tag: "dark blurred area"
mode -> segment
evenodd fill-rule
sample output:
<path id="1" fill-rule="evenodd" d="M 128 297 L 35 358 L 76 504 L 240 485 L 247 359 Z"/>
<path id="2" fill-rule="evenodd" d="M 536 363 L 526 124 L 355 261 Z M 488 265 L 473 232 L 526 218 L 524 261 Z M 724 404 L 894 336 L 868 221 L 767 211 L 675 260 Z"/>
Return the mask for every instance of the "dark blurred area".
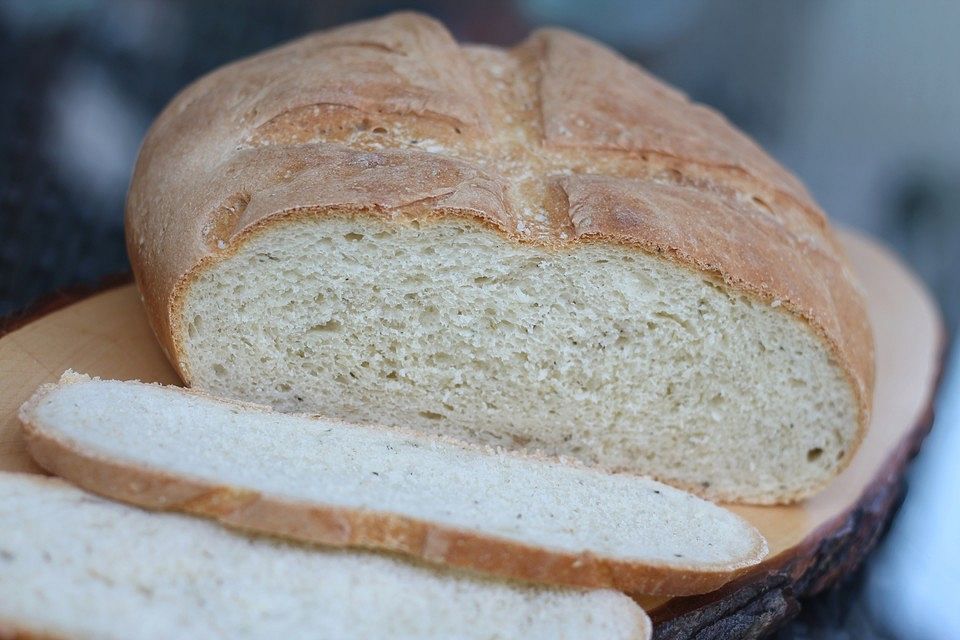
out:
<path id="1" fill-rule="evenodd" d="M 221 64 L 309 31 L 402 8 L 424 10 L 445 22 L 459 39 L 511 45 L 537 25 L 560 24 L 602 40 L 699 100 L 718 108 L 800 177 L 834 220 L 880 238 L 908 261 L 937 295 L 951 328 L 960 320 L 960 55 L 960 2 L 881 0 L 703 0 L 665 1 L 493 0 L 481 3 L 456 2 L 188 0 L 0 0 L 0 315 L 11 313 L 50 290 L 127 270 L 121 221 L 125 192 L 140 140 L 153 117 L 182 86 Z M 960 481 L 956 463 L 940 464 L 930 450 L 953 451 L 950 461 L 960 458 L 960 380 L 955 367 L 945 383 L 937 426 L 919 460 L 907 506 L 879 553 L 848 583 L 806 604 L 800 616 L 780 634 L 782 638 L 960 638 L 960 513 L 952 490 Z M 931 577 L 911 586 L 902 583 L 920 567 Z M 933 542 L 917 522 L 936 528 Z"/>

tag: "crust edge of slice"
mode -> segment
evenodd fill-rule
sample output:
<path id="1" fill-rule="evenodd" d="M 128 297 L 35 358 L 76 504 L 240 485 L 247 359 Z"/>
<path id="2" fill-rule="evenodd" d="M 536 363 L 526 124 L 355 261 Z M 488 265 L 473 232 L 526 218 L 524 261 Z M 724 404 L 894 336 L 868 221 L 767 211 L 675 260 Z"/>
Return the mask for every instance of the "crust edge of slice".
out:
<path id="1" fill-rule="evenodd" d="M 292 500 L 100 455 L 39 421 L 35 415 L 41 401 L 62 386 L 92 380 L 87 376 L 67 371 L 58 384 L 42 385 L 20 409 L 19 417 L 24 429 L 28 452 L 42 468 L 94 493 L 151 510 L 176 511 L 209 518 L 236 529 L 312 544 L 382 550 L 397 553 L 433 564 L 534 583 L 585 588 L 613 588 L 631 594 L 680 596 L 710 592 L 743 574 L 767 555 L 766 539 L 751 525 L 739 517 L 753 538 L 752 553 L 740 562 L 719 567 L 665 565 L 612 558 L 587 552 L 576 553 L 542 547 L 400 514 Z M 175 391 L 222 404 L 271 414 L 273 410 L 254 404 L 221 399 L 195 390 L 176 387 Z M 529 456 L 508 454 L 543 463 Z"/>

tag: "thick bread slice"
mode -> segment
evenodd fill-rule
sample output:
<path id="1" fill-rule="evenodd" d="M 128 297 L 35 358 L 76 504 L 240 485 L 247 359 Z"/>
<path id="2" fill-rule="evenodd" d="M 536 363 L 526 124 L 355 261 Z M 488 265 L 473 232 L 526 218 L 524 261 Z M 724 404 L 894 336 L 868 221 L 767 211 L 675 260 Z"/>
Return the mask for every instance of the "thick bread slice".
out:
<path id="1" fill-rule="evenodd" d="M 737 516 L 702 499 L 642 477 L 609 474 L 567 464 L 484 450 L 395 430 L 349 425 L 325 419 L 276 413 L 265 408 L 224 401 L 182 388 L 77 378 L 72 383 L 43 387 L 21 410 L 30 452 L 43 467 L 97 493 L 150 508 L 179 510 L 214 518 L 236 527 L 327 545 L 367 547 L 401 552 L 428 561 L 524 580 L 587 587 L 613 587 L 632 593 L 687 594 L 711 591 L 766 555 L 766 543 L 757 531 Z"/>
<path id="2" fill-rule="evenodd" d="M 821 488 L 849 462 L 867 425 L 873 390 L 873 342 L 862 296 L 826 218 L 798 181 L 729 123 L 595 42 L 561 30 L 539 30 L 513 49 L 458 45 L 440 24 L 425 16 L 401 13 L 312 35 L 220 69 L 184 90 L 159 117 L 143 144 L 129 192 L 126 223 L 129 254 L 153 326 L 172 363 L 190 386 L 295 412 L 323 412 L 343 420 L 427 429 L 482 444 L 545 451 L 606 469 L 638 472 L 720 500 L 774 503 L 799 499 Z"/>
<path id="3" fill-rule="evenodd" d="M 366 640 L 377 638 L 489 639 L 493 638 L 631 640 L 649 639 L 651 627 L 646 615 L 627 596 L 607 590 L 587 592 L 510 584 L 417 566 L 378 554 L 315 550 L 290 543 L 231 532 L 208 522 L 178 515 L 150 513 L 95 497 L 58 480 L 23 474 L 0 473 L 0 638 L 38 638 L 143 640 L 176 638 Z"/>

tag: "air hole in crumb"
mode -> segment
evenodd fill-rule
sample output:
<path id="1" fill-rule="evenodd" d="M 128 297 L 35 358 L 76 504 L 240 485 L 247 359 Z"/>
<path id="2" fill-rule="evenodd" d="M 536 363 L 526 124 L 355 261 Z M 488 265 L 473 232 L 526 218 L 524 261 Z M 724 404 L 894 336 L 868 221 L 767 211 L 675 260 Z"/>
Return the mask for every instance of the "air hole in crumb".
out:
<path id="1" fill-rule="evenodd" d="M 820 458 L 823 453 L 823 449 L 818 447 L 808 450 L 807 454 L 807 458 L 808 462 L 814 462 Z"/>
<path id="2" fill-rule="evenodd" d="M 353 232 L 348 233 L 344 234 L 343 238 L 349 241 L 358 241 L 363 239 L 364 235 L 359 233 Z"/>
<path id="3" fill-rule="evenodd" d="M 437 420 L 444 419 L 445 415 L 444 417 L 442 414 L 430 411 L 420 411 L 419 414 L 422 417 L 432 420 Z"/>
<path id="4" fill-rule="evenodd" d="M 340 322 L 334 319 L 331 319 L 324 323 L 314 325 L 308 329 L 308 332 L 331 332 L 339 330 L 342 326 Z"/>

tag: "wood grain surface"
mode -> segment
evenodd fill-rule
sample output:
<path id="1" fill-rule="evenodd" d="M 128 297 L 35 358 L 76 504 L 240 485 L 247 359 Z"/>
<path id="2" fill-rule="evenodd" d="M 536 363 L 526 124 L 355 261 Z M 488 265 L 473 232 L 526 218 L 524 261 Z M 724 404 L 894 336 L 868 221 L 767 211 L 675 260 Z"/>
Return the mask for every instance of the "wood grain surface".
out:
<path id="1" fill-rule="evenodd" d="M 901 476 L 932 422 L 931 404 L 941 368 L 944 334 L 938 309 L 921 283 L 888 251 L 865 237 L 844 233 L 845 245 L 866 289 L 877 342 L 877 384 L 872 425 L 862 447 L 849 468 L 822 493 L 795 506 L 734 506 L 730 507 L 753 523 L 768 539 L 771 555 L 760 567 L 716 592 L 700 596 L 670 599 L 636 596 L 655 620 L 657 638 L 753 638 L 769 632 L 796 613 L 801 598 L 821 591 L 855 568 L 872 547 L 899 505 L 903 489 Z M 37 307 L 31 315 L 6 323 L 7 333 L 0 338 L 0 469 L 40 472 L 25 453 L 15 411 L 40 383 L 56 380 L 66 368 L 97 376 L 178 384 L 176 376 L 164 358 L 146 322 L 137 291 L 132 284 L 120 284 L 72 302 L 70 295 Z"/>

